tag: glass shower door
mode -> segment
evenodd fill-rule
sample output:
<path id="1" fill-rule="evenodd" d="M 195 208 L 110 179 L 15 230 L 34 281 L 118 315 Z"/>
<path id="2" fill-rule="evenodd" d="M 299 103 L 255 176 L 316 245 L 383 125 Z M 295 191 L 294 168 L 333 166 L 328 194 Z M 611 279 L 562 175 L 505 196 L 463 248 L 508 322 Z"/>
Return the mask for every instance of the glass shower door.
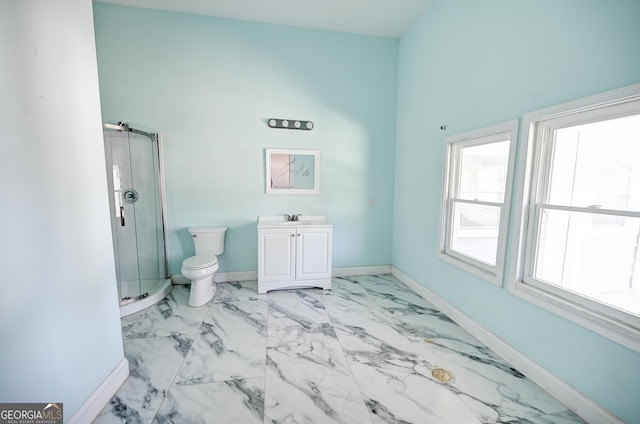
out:
<path id="1" fill-rule="evenodd" d="M 105 131 L 104 135 L 111 199 L 112 227 L 117 276 L 119 284 L 118 289 L 121 305 L 138 300 L 145 297 L 166 278 L 165 254 L 164 249 L 157 145 L 156 141 L 147 136 L 128 132 Z"/>

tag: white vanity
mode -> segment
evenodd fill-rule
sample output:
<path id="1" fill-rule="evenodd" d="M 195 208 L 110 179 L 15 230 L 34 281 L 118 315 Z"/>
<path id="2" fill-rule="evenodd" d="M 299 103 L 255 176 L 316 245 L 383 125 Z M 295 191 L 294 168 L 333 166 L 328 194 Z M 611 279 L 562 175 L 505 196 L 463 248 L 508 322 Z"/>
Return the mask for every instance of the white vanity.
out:
<path id="1" fill-rule="evenodd" d="M 277 289 L 317 287 L 330 290 L 331 285 L 332 263 L 332 238 L 333 226 L 326 223 L 326 216 L 299 216 L 297 221 L 289 221 L 286 216 L 258 216 L 258 292 L 263 293 Z"/>

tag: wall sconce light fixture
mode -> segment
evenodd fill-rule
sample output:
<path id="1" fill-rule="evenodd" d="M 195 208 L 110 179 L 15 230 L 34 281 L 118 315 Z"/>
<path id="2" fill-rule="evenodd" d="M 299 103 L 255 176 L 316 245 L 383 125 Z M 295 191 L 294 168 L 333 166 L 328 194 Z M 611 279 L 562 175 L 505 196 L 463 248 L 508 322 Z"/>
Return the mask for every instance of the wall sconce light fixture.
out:
<path id="1" fill-rule="evenodd" d="M 268 120 L 269 127 L 274 128 L 298 130 L 313 130 L 314 126 L 313 122 L 309 121 L 295 120 L 281 119 L 277 119 L 273 118 Z"/>

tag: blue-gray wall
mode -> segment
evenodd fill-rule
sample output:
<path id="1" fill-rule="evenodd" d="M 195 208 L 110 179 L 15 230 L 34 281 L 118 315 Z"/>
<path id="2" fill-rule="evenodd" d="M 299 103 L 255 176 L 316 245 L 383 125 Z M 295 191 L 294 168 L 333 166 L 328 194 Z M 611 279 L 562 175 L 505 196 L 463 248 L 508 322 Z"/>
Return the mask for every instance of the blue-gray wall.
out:
<path id="1" fill-rule="evenodd" d="M 398 40 L 320 31 L 94 3 L 95 21 L 102 108 L 105 121 L 124 120 L 151 128 L 163 134 L 171 273 L 179 273 L 182 259 L 193 254 L 192 242 L 184 228 L 194 225 L 228 225 L 224 256 L 220 256 L 221 271 L 248 271 L 257 269 L 257 216 L 290 213 L 326 215 L 334 227 L 334 266 L 388 265 L 391 261 L 391 232 Z M 264 148 L 320 149 L 320 195 L 297 195 L 265 194 Z M 311 131 L 293 131 L 268 128 L 267 118 L 312 120 L 316 127 Z M 369 197 L 375 197 L 375 207 L 369 207 Z"/>
<path id="2" fill-rule="evenodd" d="M 393 233 L 393 265 L 457 308 L 521 352 L 627 422 L 638 422 L 640 415 L 640 355 L 607 339 L 511 295 L 506 288 L 497 288 L 437 258 L 444 136 L 520 117 L 526 112 L 634 83 L 640 82 L 640 1 L 565 0 L 560 1 L 435 0 L 427 12 L 401 40 L 399 57 L 395 187 Z M 447 131 L 441 131 L 439 126 L 447 124 Z M 517 221 L 512 215 L 511 231 Z M 515 243 L 510 231 L 509 245 Z"/>

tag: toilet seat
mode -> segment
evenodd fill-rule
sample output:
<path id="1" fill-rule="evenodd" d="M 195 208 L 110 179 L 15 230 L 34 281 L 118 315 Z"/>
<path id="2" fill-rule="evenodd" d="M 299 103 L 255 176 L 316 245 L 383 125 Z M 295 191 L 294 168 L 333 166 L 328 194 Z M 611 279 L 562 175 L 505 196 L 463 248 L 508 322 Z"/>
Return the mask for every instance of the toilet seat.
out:
<path id="1" fill-rule="evenodd" d="M 207 268 L 217 264 L 217 256 L 213 255 L 209 256 L 193 256 L 188 258 L 183 261 L 182 267 L 186 269 L 195 270 Z"/>

